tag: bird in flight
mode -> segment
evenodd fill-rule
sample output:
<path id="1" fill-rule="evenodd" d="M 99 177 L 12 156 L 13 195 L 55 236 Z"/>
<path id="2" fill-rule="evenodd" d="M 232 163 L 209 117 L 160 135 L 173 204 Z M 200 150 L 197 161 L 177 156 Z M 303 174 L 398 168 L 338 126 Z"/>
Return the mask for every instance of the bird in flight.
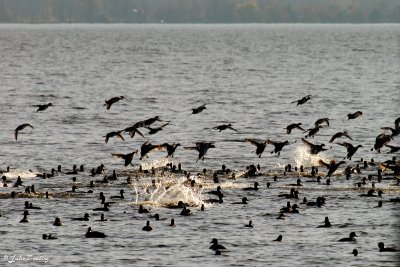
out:
<path id="1" fill-rule="evenodd" d="M 29 123 L 25 123 L 20 125 L 15 129 L 14 134 L 14 135 L 16 141 L 18 137 L 18 133 L 21 129 L 22 130 L 27 127 L 29 127 L 33 129 L 35 128 L 30 124 Z"/>
<path id="2" fill-rule="evenodd" d="M 250 143 L 256 146 L 256 152 L 255 150 L 256 155 L 258 155 L 260 159 L 263 152 L 264 151 L 266 146 L 269 141 L 270 140 L 263 141 L 265 142 L 260 142 L 256 140 L 252 139 L 245 139 L 245 141 Z"/>
<path id="3" fill-rule="evenodd" d="M 113 104 L 121 100 L 125 99 L 125 97 L 123 96 L 117 96 L 119 97 L 114 97 L 108 100 L 105 100 L 105 104 L 102 106 L 106 106 L 106 109 L 109 110 Z"/>
<path id="4" fill-rule="evenodd" d="M 138 153 L 138 150 L 135 150 L 131 153 L 126 154 L 118 153 L 112 153 L 112 156 L 117 158 L 121 158 L 124 159 L 125 162 L 124 165 L 126 168 L 128 165 L 132 165 L 133 156 Z"/>
<path id="5" fill-rule="evenodd" d="M 192 109 L 192 114 L 197 114 L 201 112 L 205 109 L 206 109 L 206 104 L 204 104 L 196 108 Z"/>
<path id="6" fill-rule="evenodd" d="M 222 124 L 224 125 L 220 125 L 213 128 L 214 129 L 216 129 L 220 131 L 220 132 L 227 129 L 230 129 L 234 131 L 239 132 L 231 126 L 233 125 L 231 124 Z"/>
<path id="7" fill-rule="evenodd" d="M 339 132 L 335 133 L 329 141 L 329 143 L 332 143 L 336 138 L 345 137 L 349 138 L 350 140 L 354 140 L 348 135 L 347 131 L 342 131 L 344 132 Z"/>
<path id="8" fill-rule="evenodd" d="M 53 106 L 52 103 L 47 103 L 49 104 L 43 104 L 35 105 L 33 106 L 38 107 L 37 112 L 46 110 L 48 107 Z"/>
<path id="9" fill-rule="evenodd" d="M 185 147 L 185 149 L 196 150 L 199 152 L 198 157 L 198 158 L 196 161 L 196 162 L 201 159 L 204 161 L 204 157 L 207 152 L 209 148 L 215 148 L 214 142 L 197 142 L 195 147 Z"/>
<path id="10" fill-rule="evenodd" d="M 105 137 L 105 143 L 108 143 L 109 138 L 116 137 L 117 137 L 122 140 L 125 141 L 125 140 L 121 134 L 121 131 L 114 131 L 107 133 L 106 136 L 102 136 Z"/>
<path id="11" fill-rule="evenodd" d="M 291 132 L 293 129 L 297 129 L 303 131 L 303 133 L 307 131 L 300 126 L 301 125 L 303 124 L 300 123 L 294 123 L 289 125 L 285 128 L 283 128 L 287 130 L 286 131 L 287 134 L 291 134 Z"/>
<path id="12" fill-rule="evenodd" d="M 296 106 L 304 104 L 309 100 L 311 99 L 311 95 L 308 95 L 298 100 L 292 102 L 290 103 L 295 103 L 297 102 Z"/>

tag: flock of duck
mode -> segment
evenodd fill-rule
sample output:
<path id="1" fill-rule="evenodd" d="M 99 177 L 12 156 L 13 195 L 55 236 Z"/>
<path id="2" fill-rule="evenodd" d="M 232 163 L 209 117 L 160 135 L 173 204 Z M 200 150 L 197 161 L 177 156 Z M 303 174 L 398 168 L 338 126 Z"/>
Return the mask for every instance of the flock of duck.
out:
<path id="1" fill-rule="evenodd" d="M 89 172 L 92 177 L 103 176 L 102 180 L 91 182 L 87 185 L 88 189 L 83 193 L 96 193 L 97 188 L 94 183 L 113 183 L 122 174 L 127 175 L 126 186 L 132 185 L 132 176 L 138 180 L 142 177 L 158 174 L 161 178 L 166 173 L 180 175 L 187 177 L 186 186 L 194 188 L 202 188 L 201 179 L 191 179 L 194 175 L 182 169 L 181 164 L 175 165 L 171 163 L 158 169 L 144 170 L 141 165 L 138 170 L 128 170 L 127 167 L 134 166 L 132 162 L 136 154 L 141 159 L 149 156 L 150 152 L 161 151 L 166 151 L 166 158 L 173 158 L 176 150 L 182 144 L 178 143 L 153 144 L 147 139 L 140 148 L 126 154 L 113 152 L 112 156 L 123 160 L 124 170 L 118 173 L 114 170 L 112 175 L 106 175 L 106 167 L 102 164 Z M 355 145 L 349 142 L 354 140 L 347 131 L 335 133 L 328 142 L 345 148 L 347 152 L 343 159 L 338 162 L 334 160 L 327 162 L 319 160 L 318 165 L 307 170 L 302 166 L 292 168 L 291 164 L 286 165 L 283 173 L 273 175 L 273 181 L 267 183 L 265 190 L 282 176 L 289 176 L 296 177 L 296 183 L 287 185 L 290 189 L 290 193 L 281 193 L 278 197 L 295 201 L 299 200 L 299 190 L 304 187 L 300 177 L 311 177 L 312 182 L 321 183 L 321 178 L 325 176 L 328 186 L 331 178 L 347 160 L 351 161 L 362 144 Z M 221 186 L 221 179 L 231 179 L 269 176 L 265 173 L 261 173 L 261 168 L 252 164 L 248 166 L 242 172 L 236 172 L 227 168 L 224 164 L 221 169 L 216 171 L 204 170 L 196 175 L 202 179 L 204 183 L 211 183 L 217 185 L 216 190 L 202 191 L 205 196 L 200 204 L 186 203 L 182 201 L 167 206 L 164 208 L 179 209 L 181 216 L 191 216 L 194 212 L 188 208 L 199 207 L 199 211 L 205 211 L 205 205 L 223 205 L 225 195 Z M 362 168 L 376 170 L 377 174 L 367 175 L 370 181 L 376 177 L 378 183 L 383 179 L 383 175 L 392 179 L 399 185 L 400 165 L 395 156 L 384 162 L 362 161 L 356 166 L 348 165 L 343 171 L 348 181 L 353 173 L 359 173 Z M 160 119 L 159 115 L 135 123 L 129 127 L 107 133 L 104 140 L 106 144 L 113 138 L 125 139 L 123 134 L 127 134 L 132 138 L 138 135 L 144 138 L 143 129 L 147 129 L 147 136 L 157 134 L 171 123 Z M 305 129 L 300 122 L 287 125 L 285 129 L 288 136 L 295 130 L 305 135 L 300 139 L 311 155 L 316 155 L 329 149 L 325 144 L 314 143 L 310 140 L 321 130 L 330 126 L 330 118 L 323 118 L 316 120 L 313 128 Z M 15 182 L 11 181 L 5 176 L 10 169 L 3 171 L 3 187 L 10 187 L 12 191 L 8 194 L 11 198 L 38 197 L 48 198 L 53 197 L 61 197 L 55 192 L 36 192 L 34 185 L 24 186 L 19 176 Z M 388 144 L 400 134 L 400 117 L 395 119 L 392 127 L 382 127 L 383 132 L 376 135 L 374 147 L 370 148 L 380 154 L 383 149 L 391 149 L 386 153 L 391 154 L 399 152 L 400 147 Z M 274 148 L 270 153 L 279 156 L 283 151 L 284 147 L 295 143 L 286 141 L 259 140 L 251 138 L 245 138 L 242 142 L 252 144 L 255 148 L 255 154 L 260 158 L 268 144 Z M 302 203 L 292 205 L 290 201 L 281 209 L 277 213 L 276 219 L 283 220 L 291 214 L 299 213 L 299 205 L 303 204 L 308 207 L 323 207 L 327 198 L 320 196 L 314 201 L 309 201 L 304 197 Z M 199 141 L 193 146 L 185 146 L 184 149 L 197 151 L 197 161 L 204 161 L 209 149 L 216 148 L 214 141 Z M 79 169 L 75 164 L 72 171 L 63 171 L 60 166 L 49 173 L 37 173 L 37 177 L 46 179 L 59 175 L 78 175 L 84 172 L 83 164 Z M 104 192 L 98 192 L 102 207 L 93 209 L 101 212 L 100 221 L 107 221 L 104 214 L 114 202 L 107 202 Z M 383 206 L 382 195 L 383 191 L 379 190 L 376 196 L 375 181 L 366 194 L 359 195 L 363 197 L 377 197 L 379 201 L 378 208 Z M 217 238 L 212 238 L 210 249 L 215 251 L 215 255 L 220 255 L 228 249 L 219 242 Z M 23 217 L 19 223 L 28 223 L 29 210 L 40 209 L 31 202 L 25 201 Z M 93 230 L 89 226 L 84 236 L 88 238 L 106 238 L 107 234 Z M 105 101 L 104 105 L 108 111 L 120 101 L 126 99 L 123 95 Z M 29 123 L 25 123 L 18 126 L 14 131 L 14 139 L 18 141 L 19 133 L 28 127 L 34 130 L 34 126 Z M 222 124 L 212 128 L 221 132 L 226 130 L 239 131 L 230 124 Z M 338 239 L 338 242 L 355 242 L 356 232 L 351 232 L 348 237 Z M 394 252 L 395 248 L 385 247 L 383 242 L 379 240 L 378 247 L 380 252 Z M 292 102 L 302 106 L 312 99 L 310 94 L 300 99 Z M 360 110 L 347 115 L 347 120 L 355 120 L 364 114 Z M 254 186 L 243 188 L 244 192 L 261 190 L 259 182 L 255 182 Z M 83 217 L 72 218 L 73 221 L 90 221 L 89 211 L 85 211 Z M 43 112 L 52 107 L 52 103 L 37 106 L 37 112 Z M 199 114 L 207 108 L 204 104 L 192 109 L 192 114 Z M 115 201 L 123 200 L 125 191 L 121 189 L 119 195 L 109 197 Z M 138 213 L 143 214 L 148 214 L 152 211 L 139 204 Z M 316 226 L 320 228 L 328 228 L 333 227 L 327 216 L 323 225 Z M 149 219 L 141 230 L 146 231 L 154 230 Z M 231 204 L 244 205 L 248 204 L 249 199 L 245 196 L 239 201 Z M 43 234 L 42 238 L 46 240 L 57 239 L 53 234 Z M 53 226 L 62 226 L 63 222 L 58 216 L 54 221 Z M 282 242 L 284 236 L 280 235 L 275 239 L 270 241 Z M 76 184 L 68 194 L 78 193 Z M 367 179 L 357 183 L 360 188 L 365 185 Z M 245 227 L 255 228 L 251 219 Z M 160 220 L 160 214 L 151 215 L 156 221 Z M 174 217 L 168 226 L 176 227 Z M 387 200 L 393 203 L 400 202 L 399 198 Z M 25 187 L 25 192 L 15 192 L 21 187 Z M 355 248 L 352 253 L 356 257 L 359 251 Z M 319 167 L 326 168 L 326 173 L 319 171 Z M 336 141 L 344 138 L 351 141 L 343 142 Z M 155 124 L 161 122 L 160 126 L 154 127 Z"/>

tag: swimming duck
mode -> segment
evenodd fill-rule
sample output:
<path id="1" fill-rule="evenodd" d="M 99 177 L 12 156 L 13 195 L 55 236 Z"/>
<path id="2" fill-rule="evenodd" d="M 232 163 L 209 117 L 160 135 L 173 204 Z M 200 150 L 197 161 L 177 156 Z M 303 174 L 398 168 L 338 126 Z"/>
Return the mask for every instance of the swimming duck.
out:
<path id="1" fill-rule="evenodd" d="M 248 202 L 246 201 L 248 201 L 247 197 L 242 197 L 242 198 L 241 202 L 235 202 L 231 204 L 248 204 Z"/>
<path id="2" fill-rule="evenodd" d="M 63 225 L 59 217 L 56 217 L 54 222 L 53 225 L 56 226 L 62 226 Z"/>
<path id="3" fill-rule="evenodd" d="M 340 242 L 353 242 L 357 240 L 353 237 L 355 237 L 358 236 L 354 233 L 356 232 L 352 232 L 350 233 L 348 238 L 344 238 L 337 240 Z"/>
<path id="4" fill-rule="evenodd" d="M 258 189 L 259 183 L 258 182 L 254 182 L 254 186 L 253 187 L 249 187 L 243 188 L 243 190 L 248 191 L 253 191 L 253 190 L 257 191 L 259 188 Z"/>
<path id="5" fill-rule="evenodd" d="M 171 221 L 169 225 L 169 226 L 174 227 L 176 227 L 174 219 L 171 219 Z"/>
<path id="6" fill-rule="evenodd" d="M 30 124 L 28 123 L 25 123 L 20 125 L 15 129 L 14 134 L 15 140 L 17 140 L 18 135 L 19 131 L 25 129 L 23 128 L 29 127 L 33 129 L 35 128 Z"/>
<path id="7" fill-rule="evenodd" d="M 28 223 L 29 221 L 27 218 L 27 217 L 29 214 L 29 212 L 28 211 L 24 211 L 23 215 L 23 219 L 20 220 L 20 223 Z"/>
<path id="8" fill-rule="evenodd" d="M 212 244 L 209 248 L 209 249 L 216 250 L 222 249 L 226 249 L 222 244 L 221 246 L 218 242 L 218 239 L 214 238 L 213 238 L 211 242 L 210 241 L 210 245 L 212 242 Z"/>
<path id="9" fill-rule="evenodd" d="M 379 252 L 394 252 L 398 251 L 394 248 L 390 248 L 386 247 L 385 249 L 385 246 L 383 242 L 379 242 L 378 244 L 379 250 Z"/>
<path id="10" fill-rule="evenodd" d="M 116 199 L 124 199 L 124 191 L 122 188 L 120 191 L 120 195 L 118 196 L 112 196 L 109 198 Z"/>
<path id="11" fill-rule="evenodd" d="M 85 212 L 84 217 L 74 218 L 72 218 L 72 220 L 81 221 L 89 221 L 89 218 L 90 216 L 87 212 L 86 214 Z"/>
<path id="12" fill-rule="evenodd" d="M 254 227 L 252 221 L 253 220 L 249 220 L 248 224 L 245 225 L 245 227 L 253 228 Z"/>
<path id="13" fill-rule="evenodd" d="M 183 205 L 183 208 L 181 212 L 180 211 L 180 215 L 184 216 L 188 216 L 192 215 L 192 213 L 189 208 L 188 210 L 185 205 L 184 207 Z"/>
<path id="14" fill-rule="evenodd" d="M 273 241 L 281 242 L 283 238 L 283 237 L 284 236 L 280 235 L 274 240 Z"/>
<path id="15" fill-rule="evenodd" d="M 105 104 L 102 106 L 106 106 L 106 109 L 109 110 L 113 104 L 121 100 L 125 99 L 125 97 L 123 96 L 119 96 L 117 97 L 112 97 L 111 99 L 107 100 L 105 100 Z"/>
<path id="16" fill-rule="evenodd" d="M 48 234 L 43 234 L 42 237 L 43 240 L 53 240 L 58 238 L 51 235 L 53 234 L 46 235 Z"/>
<path id="17" fill-rule="evenodd" d="M 352 253 L 350 254 L 354 254 L 352 255 L 356 256 L 358 255 L 358 250 L 357 249 L 353 249 Z"/>
<path id="18" fill-rule="evenodd" d="M 139 211 L 138 209 L 139 214 L 145 213 L 149 213 L 150 212 L 149 209 L 144 208 L 143 205 L 140 205 L 139 207 Z"/>
<path id="19" fill-rule="evenodd" d="M 88 229 L 85 235 L 86 238 L 104 238 L 108 236 L 104 234 L 104 233 L 96 231 L 92 231 L 91 227 L 88 227 Z"/>
<path id="20" fill-rule="evenodd" d="M 150 221 L 147 221 L 146 226 L 145 225 L 142 229 L 142 231 L 152 231 L 153 230 L 151 226 L 150 225 Z"/>
<path id="21" fill-rule="evenodd" d="M 331 227 L 331 224 L 328 217 L 325 217 L 324 225 L 320 225 L 316 228 L 327 228 Z"/>

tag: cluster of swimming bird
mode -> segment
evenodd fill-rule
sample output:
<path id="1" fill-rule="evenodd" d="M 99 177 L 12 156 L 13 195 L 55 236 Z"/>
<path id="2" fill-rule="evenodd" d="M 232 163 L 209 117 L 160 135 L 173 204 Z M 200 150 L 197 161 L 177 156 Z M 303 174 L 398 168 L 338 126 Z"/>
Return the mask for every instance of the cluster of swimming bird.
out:
<path id="1" fill-rule="evenodd" d="M 114 136 L 124 141 L 123 133 L 127 133 L 132 139 L 137 134 L 144 138 L 141 128 L 148 129 L 148 135 L 156 134 L 171 123 L 166 122 L 160 126 L 152 127 L 157 122 L 163 122 L 158 115 L 135 123 L 133 125 L 120 130 L 109 132 L 104 136 L 106 145 Z M 285 128 L 287 134 L 291 134 L 293 130 L 298 130 L 307 135 L 300 139 L 308 148 L 310 154 L 315 155 L 329 149 L 323 144 L 315 144 L 308 140 L 313 137 L 322 129 L 330 126 L 330 118 L 322 118 L 315 121 L 313 128 L 304 129 L 301 123 L 292 123 Z M 146 140 L 139 149 L 127 154 L 113 153 L 112 156 L 123 159 L 125 168 L 132 164 L 133 156 L 139 153 L 141 160 L 153 151 L 166 150 L 168 157 L 173 157 L 176 149 L 180 146 L 180 143 L 166 143 L 155 145 Z M 390 148 L 389 154 L 400 151 L 400 147 L 388 145 L 400 132 L 400 117 L 394 120 L 394 127 L 383 127 L 384 132 L 376 136 L 375 143 L 371 150 L 376 150 L 379 154 L 384 146 Z M 333 160 L 326 162 L 319 160 L 319 165 L 327 169 L 326 177 L 331 177 L 341 165 L 346 163 L 344 159 L 352 160 L 357 151 L 363 145 L 354 145 L 348 142 L 335 143 L 346 148 L 347 154 L 340 163 Z M 256 147 L 255 153 L 260 158 L 267 145 L 271 145 L 275 148 L 270 152 L 279 155 L 285 146 L 292 144 L 288 141 L 273 141 L 269 139 L 262 141 L 251 138 L 245 138 L 242 142 L 248 142 Z M 189 150 L 196 150 L 198 154 L 197 160 L 204 160 L 207 151 L 211 148 L 215 148 L 215 142 L 200 141 L 193 146 L 183 147 Z M 397 161 L 376 164 L 377 167 L 393 171 L 394 177 L 400 176 L 400 168 Z M 286 214 L 299 213 L 297 204 L 292 205 L 287 201 L 287 205 L 280 210 L 277 219 L 285 219 Z M 218 199 L 209 198 L 202 202 L 223 204 L 224 195 L 220 186 L 215 190 L 206 193 L 216 195 Z M 189 204 L 181 201 L 177 204 L 167 207 L 181 209 L 180 215 L 189 216 L 193 214 L 188 208 Z M 305 197 L 302 204 L 309 206 L 322 207 L 325 203 L 325 197 L 320 196 L 314 201 L 308 201 Z M 217 238 L 212 238 L 210 249 L 215 250 L 218 256 L 226 248 L 218 242 Z M 252 165 L 246 169 L 244 177 L 259 176 L 260 167 Z M 335 133 L 328 142 L 332 143 L 339 138 L 353 139 L 347 131 Z M 94 231 L 89 227 L 85 235 L 88 238 L 106 238 L 106 234 Z M 104 105 L 108 111 L 113 105 L 126 97 L 118 96 L 105 101 Z M 24 215 L 20 223 L 27 223 L 28 209 L 41 209 L 26 201 Z M 102 208 L 96 208 L 95 211 L 108 211 L 111 203 L 105 201 L 104 193 L 100 193 Z M 298 199 L 298 191 L 291 187 L 290 194 L 280 194 L 279 197 L 284 197 L 288 199 Z M 238 132 L 231 124 L 223 124 L 212 128 L 221 132 L 228 129 Z M 15 140 L 18 140 L 18 133 L 27 127 L 34 128 L 31 124 L 25 123 L 18 126 L 14 132 Z M 348 238 L 343 238 L 337 241 L 344 242 L 355 242 L 356 232 L 351 232 Z M 311 94 L 293 102 L 302 105 L 311 100 Z M 349 120 L 356 119 L 364 114 L 360 111 L 346 115 Z M 206 103 L 198 107 L 192 109 L 192 114 L 198 114 L 206 109 Z M 320 176 L 316 177 L 318 173 L 317 166 L 313 166 L 310 177 L 317 178 L 316 182 L 320 182 Z M 104 165 L 92 170 L 92 176 L 104 173 Z M 386 248 L 383 242 L 379 242 L 378 246 L 381 252 L 397 250 L 393 248 Z M 45 110 L 53 105 L 49 103 L 45 105 L 37 105 L 37 112 Z M 181 167 L 170 166 L 169 171 L 185 173 L 189 177 L 187 173 L 182 171 Z M 244 188 L 244 191 L 259 190 L 259 183 L 255 182 L 254 187 Z M 148 219 L 142 231 L 152 231 L 152 227 Z M 332 226 L 327 216 L 323 225 L 317 227 L 328 228 Z M 138 212 L 141 214 L 151 212 L 140 204 Z M 85 212 L 84 217 L 72 219 L 74 220 L 89 221 L 89 214 Z M 115 199 L 124 199 L 124 190 L 120 189 L 120 195 L 111 197 Z M 248 197 L 243 197 L 241 201 L 232 204 L 248 204 Z M 55 169 L 49 174 L 40 174 L 44 179 L 55 175 Z M 213 178 L 215 183 L 219 183 L 218 172 L 214 172 Z M 62 226 L 61 220 L 57 217 L 54 222 L 54 226 Z M 105 177 L 105 181 L 117 179 L 115 171 L 111 177 Z M 221 175 L 230 174 L 230 171 L 223 166 Z M 296 184 L 288 184 L 292 187 L 298 187 L 302 186 L 300 178 Z M 375 197 L 373 188 L 364 197 Z M 43 234 L 43 239 L 56 239 L 52 235 Z M 346 168 L 346 179 L 350 176 L 352 169 Z M 285 169 L 285 174 L 292 172 L 290 164 Z M 65 174 L 77 174 L 78 170 L 75 165 L 73 171 Z M 280 235 L 274 241 L 281 242 L 284 236 Z M 254 227 L 251 220 L 244 227 Z M 171 218 L 170 226 L 175 226 L 175 221 Z M 155 213 L 154 218 L 159 221 L 159 215 Z M 104 214 L 101 214 L 101 221 L 105 221 Z M 358 252 L 355 248 L 353 253 L 356 257 Z M 378 191 L 378 197 L 382 195 L 382 191 Z M 126 182 L 130 184 L 130 176 Z M 76 188 L 72 188 L 72 192 L 76 192 Z M 300 173 L 305 173 L 302 167 Z M 200 210 L 205 210 L 203 204 Z M 382 207 L 382 201 L 378 204 Z M 385 132 L 390 130 L 391 134 Z M 278 177 L 274 177 L 275 182 Z"/>

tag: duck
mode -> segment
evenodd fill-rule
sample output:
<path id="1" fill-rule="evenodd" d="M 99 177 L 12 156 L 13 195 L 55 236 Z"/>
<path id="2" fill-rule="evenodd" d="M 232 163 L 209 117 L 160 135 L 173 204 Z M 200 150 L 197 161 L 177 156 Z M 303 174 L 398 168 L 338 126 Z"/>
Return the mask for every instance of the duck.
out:
<path id="1" fill-rule="evenodd" d="M 147 154 L 154 151 L 160 150 L 165 147 L 162 145 L 154 145 L 152 144 L 148 141 L 147 141 L 143 143 L 140 150 L 140 160 L 141 160 L 145 157 L 147 157 Z"/>
<path id="2" fill-rule="evenodd" d="M 166 123 L 158 127 L 154 128 L 153 128 L 149 126 L 145 127 L 149 130 L 148 134 L 150 135 L 153 135 L 162 130 L 165 126 L 169 125 L 169 123 Z"/>
<path id="3" fill-rule="evenodd" d="M 144 208 L 143 205 L 140 205 L 139 208 L 138 212 L 140 213 L 138 214 L 149 213 L 150 212 L 149 209 Z"/>
<path id="4" fill-rule="evenodd" d="M 85 212 L 84 217 L 74 218 L 72 218 L 72 220 L 81 221 L 89 221 L 89 218 L 90 216 L 87 212 L 86 214 Z"/>
<path id="5" fill-rule="evenodd" d="M 259 187 L 259 183 L 258 182 L 254 182 L 254 186 L 252 187 L 247 187 L 243 188 L 243 190 L 248 191 L 255 191 L 259 190 L 258 185 Z"/>
<path id="6" fill-rule="evenodd" d="M 169 225 L 171 227 L 176 227 L 175 222 L 176 221 L 172 218 Z"/>
<path id="7" fill-rule="evenodd" d="M 352 253 L 350 254 L 354 254 L 352 255 L 356 256 L 358 255 L 358 250 L 357 249 L 353 249 Z"/>
<path id="8" fill-rule="evenodd" d="M 122 131 L 113 131 L 108 133 L 104 136 L 102 137 L 105 137 L 105 143 L 107 144 L 110 138 L 115 137 L 116 137 L 124 141 L 125 141 L 125 140 L 121 134 Z"/>
<path id="9" fill-rule="evenodd" d="M 209 243 L 212 244 L 209 248 L 210 249 L 215 250 L 226 249 L 223 245 L 219 244 L 218 240 L 217 238 L 213 238 L 211 242 Z"/>
<path id="10" fill-rule="evenodd" d="M 253 139 L 247 139 L 246 137 L 245 141 L 250 143 L 256 146 L 256 150 L 255 152 L 258 157 L 261 158 L 261 156 L 269 140 L 268 140 L 261 142 L 258 141 Z"/>
<path id="11" fill-rule="evenodd" d="M 297 102 L 296 106 L 304 104 L 309 100 L 311 99 L 311 95 L 306 95 L 308 96 L 305 96 L 298 100 L 296 100 L 290 103 L 295 103 Z"/>
<path id="12" fill-rule="evenodd" d="M 216 190 L 209 191 L 206 193 L 219 196 L 223 196 L 223 194 L 221 186 L 217 186 Z"/>
<path id="13" fill-rule="evenodd" d="M 27 201 L 25 201 L 25 207 L 23 208 L 28 209 L 42 209 L 39 207 L 33 206 L 33 204 Z"/>
<path id="14" fill-rule="evenodd" d="M 347 114 L 348 120 L 353 119 L 355 119 L 363 115 L 363 112 L 359 111 L 355 111 L 357 112 Z"/>
<path id="15" fill-rule="evenodd" d="M 105 104 L 102 106 L 106 106 L 106 110 L 109 110 L 113 104 L 121 100 L 125 99 L 125 97 L 123 96 L 118 96 L 116 97 L 112 97 L 111 99 L 107 100 L 105 100 Z"/>
<path id="16" fill-rule="evenodd" d="M 111 203 L 105 202 L 101 204 L 105 205 L 101 208 L 96 208 L 92 210 L 94 211 L 109 211 L 109 208 L 108 208 L 110 204 Z"/>
<path id="17" fill-rule="evenodd" d="M 185 205 L 184 207 L 183 205 L 183 208 L 181 212 L 180 211 L 180 215 L 184 216 L 188 216 L 192 215 L 192 213 L 189 208 L 188 210 Z"/>
<path id="18" fill-rule="evenodd" d="M 283 238 L 283 237 L 284 236 L 280 235 L 274 240 L 273 241 L 281 242 Z"/>
<path id="19" fill-rule="evenodd" d="M 53 225 L 56 226 L 62 226 L 63 224 L 60 219 L 59 217 L 56 217 L 54 222 Z"/>
<path id="20" fill-rule="evenodd" d="M 48 234 L 43 234 L 42 237 L 43 240 L 53 240 L 58 238 L 54 236 L 51 235 L 53 234 L 50 234 L 46 235 Z"/>
<path id="21" fill-rule="evenodd" d="M 245 224 L 245 227 L 253 228 L 254 227 L 252 221 L 253 220 L 249 220 L 248 224 Z"/>
<path id="22" fill-rule="evenodd" d="M 357 240 L 353 237 L 357 237 L 356 233 L 355 232 L 351 232 L 349 235 L 349 237 L 340 239 L 337 241 L 342 242 L 353 242 Z"/>
<path id="23" fill-rule="evenodd" d="M 23 215 L 23 219 L 20 220 L 20 223 L 29 223 L 29 219 L 28 221 L 27 217 L 29 214 L 29 212 L 28 211 L 24 211 Z"/>
<path id="24" fill-rule="evenodd" d="M 132 164 L 133 156 L 138 153 L 138 151 L 137 149 L 132 152 L 127 154 L 117 153 L 112 153 L 112 156 L 118 158 L 120 158 L 124 160 L 124 167 L 126 167 L 130 165 L 134 165 Z"/>
<path id="25" fill-rule="evenodd" d="M 333 135 L 329 141 L 329 143 L 333 143 L 334 140 L 341 137 L 345 137 L 351 140 L 353 140 L 350 135 L 349 135 L 347 131 L 342 131 L 344 132 L 338 132 Z"/>
<path id="26" fill-rule="evenodd" d="M 398 249 L 386 247 L 385 246 L 383 242 L 379 242 L 378 244 L 379 250 L 379 252 L 396 252 L 397 250 Z"/>
<path id="27" fill-rule="evenodd" d="M 201 112 L 205 109 L 206 109 L 206 104 L 204 104 L 196 108 L 193 108 L 192 110 L 192 114 L 197 114 Z"/>
<path id="28" fill-rule="evenodd" d="M 316 126 L 313 128 L 311 128 L 305 131 L 309 133 L 305 136 L 305 138 L 309 137 L 313 137 L 318 133 L 320 128 L 322 128 L 322 126 L 318 126 L 320 125 Z"/>
<path id="29" fill-rule="evenodd" d="M 248 201 L 247 197 L 242 197 L 242 198 L 241 202 L 235 202 L 231 204 L 248 204 L 248 202 L 246 201 Z"/>
<path id="30" fill-rule="evenodd" d="M 338 145 L 346 147 L 347 151 L 347 156 L 343 159 L 347 159 L 346 158 L 350 160 L 351 160 L 352 157 L 361 146 L 362 148 L 362 145 L 353 146 L 352 144 L 347 142 L 342 142 L 344 143 L 337 143 Z"/>
<path id="31" fill-rule="evenodd" d="M 205 154 L 206 154 L 209 148 L 215 148 L 214 142 L 197 142 L 195 145 L 195 147 L 183 147 L 186 149 L 193 150 L 197 150 L 199 154 L 198 153 L 198 157 L 196 161 L 197 163 L 200 158 L 203 162 L 204 160 Z"/>
<path id="32" fill-rule="evenodd" d="M 35 105 L 33 106 L 38 107 L 37 111 L 35 112 L 43 111 L 50 107 L 51 106 L 53 106 L 52 103 L 47 103 L 49 104 L 41 104 Z"/>
<path id="33" fill-rule="evenodd" d="M 328 172 L 326 176 L 329 177 L 338 169 L 340 165 L 346 163 L 345 161 L 341 161 L 337 163 L 336 164 L 335 160 L 331 160 L 330 163 L 326 163 L 322 160 L 320 160 L 318 161 L 321 166 L 325 166 L 328 170 Z"/>
<path id="34" fill-rule="evenodd" d="M 301 180 L 299 177 L 296 182 L 296 184 L 288 184 L 288 186 L 303 186 L 302 182 L 301 184 Z"/>
<path id="35" fill-rule="evenodd" d="M 109 198 L 116 199 L 124 199 L 124 191 L 122 188 L 120 191 L 120 195 L 116 196 L 112 196 Z"/>
<path id="36" fill-rule="evenodd" d="M 310 154 L 315 155 L 323 151 L 329 150 L 327 148 L 323 148 L 326 146 L 323 143 L 318 145 L 312 143 L 308 141 L 303 138 L 302 137 L 302 142 L 308 146 Z"/>
<path id="37" fill-rule="evenodd" d="M 148 220 L 146 224 L 147 225 L 143 227 L 142 230 L 143 231 L 147 231 L 148 232 L 153 230 L 151 226 L 150 225 L 150 221 Z"/>
<path id="38" fill-rule="evenodd" d="M 316 120 L 314 124 L 316 128 L 318 126 L 319 126 L 324 123 L 327 125 L 325 126 L 330 126 L 329 121 L 331 119 L 327 118 L 321 118 L 317 120 Z"/>
<path id="39" fill-rule="evenodd" d="M 145 136 L 139 131 L 137 126 L 135 125 L 128 127 L 123 130 L 122 131 L 126 133 L 129 133 L 129 135 L 132 139 L 136 134 L 136 133 L 142 137 L 145 138 Z"/>
<path id="40" fill-rule="evenodd" d="M 320 225 L 316 228 L 330 228 L 331 226 L 331 224 L 328 217 L 325 217 L 324 225 Z"/>
<path id="41" fill-rule="evenodd" d="M 291 134 L 291 132 L 293 129 L 297 129 L 303 132 L 303 133 L 307 131 L 300 126 L 301 125 L 303 124 L 301 123 L 294 123 L 289 125 L 285 128 L 283 129 L 286 129 L 286 134 Z"/>
<path id="42" fill-rule="evenodd" d="M 91 227 L 88 227 L 88 229 L 85 235 L 86 238 L 104 238 L 108 236 L 104 234 L 104 233 L 96 231 L 92 231 Z"/>
<path id="43" fill-rule="evenodd" d="M 380 153 L 380 149 L 385 145 L 389 143 L 389 142 L 394 139 L 389 135 L 387 135 L 383 133 L 381 134 L 379 134 L 376 138 L 375 143 L 372 149 L 370 150 L 373 151 L 374 149 L 379 153 Z"/>
<path id="44" fill-rule="evenodd" d="M 212 129 L 220 130 L 218 131 L 221 132 L 221 131 L 229 129 L 234 131 L 237 132 L 239 131 L 235 129 L 232 126 L 232 124 L 224 124 L 217 126 Z"/>
<path id="45" fill-rule="evenodd" d="M 270 152 L 272 153 L 270 154 L 276 153 L 274 154 L 280 155 L 281 150 L 282 152 L 283 147 L 290 144 L 288 140 L 281 142 L 277 141 L 273 141 L 269 140 L 268 139 L 267 144 L 272 144 L 274 146 L 274 150 Z"/>
<path id="46" fill-rule="evenodd" d="M 25 123 L 20 125 L 15 129 L 14 133 L 14 137 L 17 142 L 17 140 L 19 131 L 23 130 L 24 128 L 29 127 L 33 129 L 35 128 L 30 124 L 28 123 Z"/>
<path id="47" fill-rule="evenodd" d="M 175 143 L 171 144 L 167 143 L 163 143 L 162 145 L 167 151 L 167 157 L 166 155 L 167 159 L 169 157 L 173 158 L 175 152 L 178 146 L 182 146 L 181 145 L 180 143 Z"/>

